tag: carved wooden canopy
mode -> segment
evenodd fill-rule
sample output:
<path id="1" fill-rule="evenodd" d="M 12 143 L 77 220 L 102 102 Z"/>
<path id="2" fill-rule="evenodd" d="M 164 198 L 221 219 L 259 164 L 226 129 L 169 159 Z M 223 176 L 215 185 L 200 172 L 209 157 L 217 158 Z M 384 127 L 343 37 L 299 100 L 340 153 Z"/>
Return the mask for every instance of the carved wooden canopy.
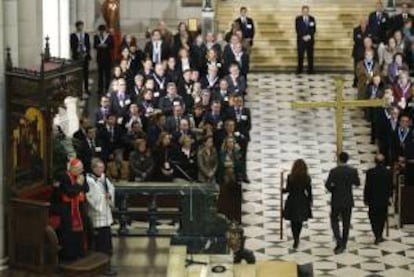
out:
<path id="1" fill-rule="evenodd" d="M 65 98 L 69 96 L 81 97 L 83 80 L 82 67 L 82 61 L 75 61 L 51 56 L 47 37 L 45 51 L 41 55 L 41 65 L 30 68 L 14 67 L 11 58 L 10 49 L 7 49 L 6 66 L 5 74 L 6 78 L 7 123 L 8 145 L 7 149 L 8 161 L 8 183 L 13 192 L 18 192 L 31 187 L 36 187 L 40 185 L 51 184 L 53 135 L 52 136 L 53 119 L 59 107 L 63 106 Z"/>

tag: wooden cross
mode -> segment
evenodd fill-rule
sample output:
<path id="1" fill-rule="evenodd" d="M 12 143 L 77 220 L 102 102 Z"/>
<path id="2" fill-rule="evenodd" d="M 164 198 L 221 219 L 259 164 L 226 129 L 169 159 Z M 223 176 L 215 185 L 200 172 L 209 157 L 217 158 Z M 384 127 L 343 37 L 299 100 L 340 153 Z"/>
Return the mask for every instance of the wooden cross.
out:
<path id="1" fill-rule="evenodd" d="M 335 77 L 336 99 L 333 101 L 312 101 L 308 102 L 304 101 L 296 101 L 291 103 L 292 108 L 296 109 L 305 108 L 334 108 L 336 112 L 335 111 L 336 133 L 336 148 L 337 154 L 341 153 L 343 149 L 343 124 L 344 108 L 367 107 L 377 107 L 384 106 L 385 102 L 383 99 L 361 100 L 344 100 L 343 95 L 344 79 L 341 77 Z"/>

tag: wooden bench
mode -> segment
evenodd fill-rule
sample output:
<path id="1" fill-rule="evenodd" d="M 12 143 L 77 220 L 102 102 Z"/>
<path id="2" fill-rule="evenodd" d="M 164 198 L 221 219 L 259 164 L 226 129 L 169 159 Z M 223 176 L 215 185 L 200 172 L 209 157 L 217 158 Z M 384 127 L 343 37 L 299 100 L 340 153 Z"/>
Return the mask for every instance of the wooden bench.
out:
<path id="1" fill-rule="evenodd" d="M 414 224 L 414 200 L 413 202 L 414 196 L 414 186 L 412 185 L 408 185 L 404 186 L 401 186 L 400 190 L 401 190 L 400 194 L 401 200 L 400 198 L 401 203 L 400 212 L 400 224 L 401 228 L 404 224 Z"/>

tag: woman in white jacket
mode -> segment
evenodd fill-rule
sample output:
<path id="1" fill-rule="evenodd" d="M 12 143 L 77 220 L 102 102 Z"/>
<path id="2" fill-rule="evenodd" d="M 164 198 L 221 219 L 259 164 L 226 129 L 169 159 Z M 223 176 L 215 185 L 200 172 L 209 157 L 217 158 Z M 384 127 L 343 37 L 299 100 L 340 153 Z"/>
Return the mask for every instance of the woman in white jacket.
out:
<path id="1" fill-rule="evenodd" d="M 94 158 L 91 162 L 92 173 L 87 174 L 86 179 L 90 189 L 86 195 L 88 204 L 88 214 L 91 220 L 94 231 L 94 239 L 95 251 L 107 254 L 108 256 L 112 256 L 112 241 L 111 226 L 113 222 L 112 211 L 112 207 L 114 207 L 115 194 L 115 190 L 113 185 L 105 175 L 105 166 L 102 160 L 98 158 Z M 104 275 L 116 275 L 111 269 L 108 269 L 108 273 Z"/>

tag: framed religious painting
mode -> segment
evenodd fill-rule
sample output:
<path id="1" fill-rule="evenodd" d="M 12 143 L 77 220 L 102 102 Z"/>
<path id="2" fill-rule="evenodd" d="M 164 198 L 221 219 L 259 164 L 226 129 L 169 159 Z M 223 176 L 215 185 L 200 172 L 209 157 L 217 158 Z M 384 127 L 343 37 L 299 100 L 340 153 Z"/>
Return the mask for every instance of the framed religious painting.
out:
<path id="1" fill-rule="evenodd" d="M 16 123 L 15 127 L 12 129 L 11 142 L 9 161 L 11 164 L 11 172 L 12 182 L 17 190 L 31 186 L 37 186 L 43 183 L 46 177 L 47 166 L 46 163 L 46 136 L 45 121 L 42 113 L 38 108 L 30 107 L 25 110 L 23 114 L 14 114 L 13 116 Z"/>
<path id="2" fill-rule="evenodd" d="M 202 7 L 203 5 L 203 1 L 205 0 L 181 0 L 182 2 L 182 6 L 185 7 Z"/>

